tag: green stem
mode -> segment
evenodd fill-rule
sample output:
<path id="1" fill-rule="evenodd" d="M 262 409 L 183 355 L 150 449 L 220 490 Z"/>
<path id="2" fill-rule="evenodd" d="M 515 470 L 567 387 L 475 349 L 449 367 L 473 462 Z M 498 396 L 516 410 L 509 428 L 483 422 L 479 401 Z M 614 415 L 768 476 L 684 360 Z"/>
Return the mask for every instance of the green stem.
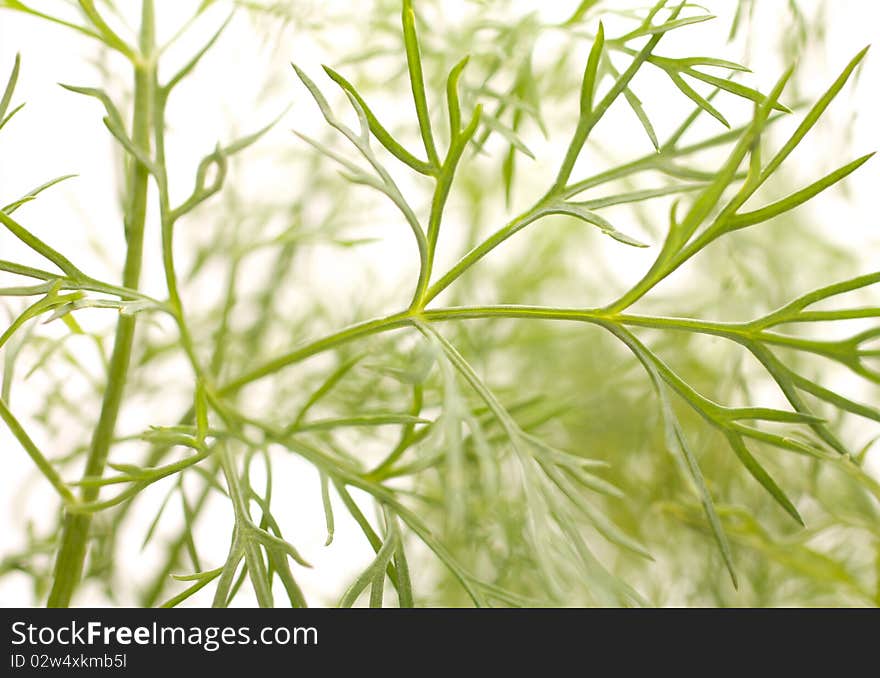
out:
<path id="1" fill-rule="evenodd" d="M 4 400 L 0 397 L 0 418 L 4 421 L 38 468 L 52 485 L 64 501 L 71 504 L 76 501 L 70 489 L 60 476 L 53 465 L 43 454 L 31 439 L 7 406 Z"/>
<path id="2" fill-rule="evenodd" d="M 528 210 L 517 216 L 485 240 L 471 250 L 437 281 L 426 290 L 423 297 L 422 306 L 426 305 L 465 273 L 472 266 L 517 232 L 535 221 L 540 215 L 540 210 L 543 204 L 543 198 Z"/>
<path id="3" fill-rule="evenodd" d="M 703 150 L 721 145 L 738 138 L 748 129 L 744 126 L 689 146 L 680 148 L 668 148 L 662 155 L 654 154 L 648 155 L 616 168 L 602 172 L 566 187 L 557 197 L 561 200 L 567 200 L 587 190 L 640 172 L 658 169 L 662 158 L 671 162 L 676 159 L 690 156 Z M 547 200 L 545 196 L 528 209 L 514 218 L 484 241 L 475 246 L 462 257 L 458 262 L 425 292 L 424 305 L 429 303 L 464 274 L 468 270 L 512 236 L 536 220 L 540 215 L 541 208 Z"/>
<path id="4" fill-rule="evenodd" d="M 165 151 L 165 113 L 169 89 L 160 88 L 155 70 L 152 74 L 153 78 L 152 87 L 155 94 L 155 104 L 153 114 L 153 133 L 155 144 L 155 156 L 154 165 L 156 169 L 161 229 L 162 255 L 164 273 L 169 296 L 168 303 L 179 330 L 181 344 L 198 379 L 203 379 L 204 374 L 197 357 L 192 336 L 186 321 L 183 303 L 179 290 L 174 253 L 174 229 L 178 218 L 170 203 Z"/>
<path id="5" fill-rule="evenodd" d="M 274 608 L 272 593 L 260 547 L 250 534 L 254 527 L 249 514 L 245 490 L 241 484 L 235 462 L 229 449 L 228 445 L 222 445 L 219 454 L 221 468 L 225 477 L 234 511 L 236 526 L 236 533 L 242 536 L 244 543 L 243 548 L 245 560 L 258 602 L 261 608 Z M 234 553 L 238 549 L 237 539 L 233 538 L 230 552 Z M 215 597 L 215 607 L 220 602 Z"/>
<path id="6" fill-rule="evenodd" d="M 83 477 L 99 477 L 103 474 L 113 438 L 117 419 L 120 410 L 130 362 L 136 323 L 135 316 L 122 315 L 118 322 L 107 382 L 98 423 L 94 432 Z M 68 607 L 82 577 L 91 525 L 91 514 L 67 513 L 64 519 L 61 543 L 55 566 L 53 582 L 47 605 L 51 607 Z M 154 76 L 151 57 L 154 47 L 154 17 L 152 0 L 144 0 L 142 6 L 141 51 L 145 58 L 136 62 L 134 70 L 135 83 L 132 140 L 138 148 L 149 149 Z M 132 160 L 128 189 L 130 200 L 126 210 L 125 223 L 127 249 L 122 285 L 133 290 L 138 287 L 141 273 L 145 222 L 147 209 L 149 170 L 139 162 Z M 82 502 L 94 502 L 100 493 L 100 485 L 83 487 Z"/>
<path id="7" fill-rule="evenodd" d="M 665 34 L 659 33 L 652 36 L 643 48 L 638 52 L 630 65 L 616 81 L 610 90 L 594 108 L 582 113 L 572 139 L 553 186 L 547 196 L 561 195 L 565 190 L 576 162 L 591 132 L 617 98 L 628 86 L 645 61 L 649 58 L 653 50 Z M 673 18 L 680 12 L 680 8 L 673 12 Z"/>
<path id="8" fill-rule="evenodd" d="M 223 396 L 233 394 L 245 386 L 276 372 L 285 367 L 353 340 L 394 329 L 405 327 L 411 325 L 411 314 L 405 311 L 384 317 L 356 324 L 348 327 L 270 361 L 255 369 L 229 382 L 218 390 L 218 395 Z"/>

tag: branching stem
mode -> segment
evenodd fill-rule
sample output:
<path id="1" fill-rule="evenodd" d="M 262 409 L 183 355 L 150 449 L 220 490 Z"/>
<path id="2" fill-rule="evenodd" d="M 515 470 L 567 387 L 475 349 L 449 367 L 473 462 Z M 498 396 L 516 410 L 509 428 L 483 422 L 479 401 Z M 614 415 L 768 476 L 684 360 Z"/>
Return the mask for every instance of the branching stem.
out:
<path id="1" fill-rule="evenodd" d="M 94 432 L 83 477 L 101 477 L 104 471 L 121 405 L 129 368 L 136 325 L 135 315 L 121 315 L 118 321 L 115 338 L 99 420 Z M 60 547 L 56 562 L 52 587 L 47 603 L 49 607 L 68 607 L 82 577 L 91 527 L 91 514 L 69 513 L 65 515 Z M 129 202 L 126 209 L 125 224 L 127 247 L 122 284 L 125 288 L 138 289 L 141 274 L 144 236 L 148 197 L 149 169 L 133 158 L 130 162 L 128 182 Z M 155 67 L 149 58 L 136 63 L 134 70 L 135 87 L 132 142 L 141 149 L 148 149 L 150 144 L 154 74 Z M 143 55 L 151 55 L 155 46 L 153 0 L 143 0 L 140 39 L 140 48 Z M 96 501 L 100 491 L 100 486 L 85 485 L 80 499 L 86 503 Z"/>

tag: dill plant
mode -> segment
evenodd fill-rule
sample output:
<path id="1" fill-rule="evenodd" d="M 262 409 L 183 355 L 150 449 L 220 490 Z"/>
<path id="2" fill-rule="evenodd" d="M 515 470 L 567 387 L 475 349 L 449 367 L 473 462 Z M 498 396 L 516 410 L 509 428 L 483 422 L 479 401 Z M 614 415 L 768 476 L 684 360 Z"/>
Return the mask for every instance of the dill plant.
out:
<path id="1" fill-rule="evenodd" d="M 129 96 L 96 86 L 64 85 L 72 94 L 94 98 L 124 165 L 121 186 L 126 249 L 121 280 L 99 280 L 28 227 L 27 204 L 68 177 L 50 180 L 2 208 L 2 226 L 44 262 L 39 266 L 2 259 L 0 269 L 16 282 L 0 291 L 15 313 L 0 339 L 5 355 L 1 418 L 59 499 L 57 531 L 31 534 L 27 549 L 4 559 L 2 572 L 26 572 L 50 606 L 70 606 L 83 578 L 99 582 L 118 603 L 116 558 L 139 501 L 161 496 L 143 540 L 161 554 L 154 570 L 138 574 L 138 604 L 175 606 L 192 599 L 227 606 L 248 590 L 260 606 L 310 604 L 299 579 L 310 558 L 290 536 L 298 521 L 324 521 L 330 545 L 340 511 L 356 524 L 375 555 L 359 575 L 340 585 L 339 606 L 425 605 L 876 604 L 880 485 L 863 467 L 870 445 L 854 446 L 844 418 L 880 419 L 873 404 L 824 384 L 814 359 L 835 363 L 875 395 L 879 381 L 877 303 L 848 301 L 880 283 L 880 272 L 841 277 L 806 292 L 790 284 L 793 256 L 831 265 L 828 247 L 818 234 L 770 259 L 760 274 L 776 286 L 739 305 L 666 290 L 665 281 L 687 265 L 713 284 L 739 248 L 766 251 L 770 231 L 870 160 L 866 154 L 781 196 L 767 189 L 850 80 L 868 51 L 857 52 L 817 101 L 787 101 L 788 70 L 766 94 L 741 83 L 742 64 L 715 56 L 664 57 L 664 38 L 675 31 L 696 30 L 713 17 L 697 5 L 659 1 L 649 9 L 622 11 L 584 0 L 560 23 L 549 24 L 530 14 L 509 23 L 482 18 L 494 3 L 482 3 L 455 35 L 426 34 L 421 12 L 437 12 L 434 3 L 376 2 L 369 25 L 388 39 L 317 74 L 294 63 L 293 72 L 330 131 L 319 139 L 298 130 L 288 152 L 308 170 L 296 193 L 262 204 L 227 180 L 238 159 L 274 126 L 216 146 L 199 163 L 187 195 L 173 195 L 167 107 L 210 51 L 221 48 L 226 23 L 180 67 L 166 67 L 165 49 L 222 4 L 265 20 L 290 19 L 283 4 L 202 2 L 168 44 L 156 35 L 156 13 L 163 4 L 145 0 L 130 36 L 114 4 L 79 0 L 70 18 L 51 4 L 1 0 L 0 6 L 74 30 L 129 67 Z M 298 268 L 316 242 L 355 251 L 366 243 L 341 228 L 367 188 L 388 203 L 395 226 L 408 230 L 414 274 L 396 296 L 358 312 L 343 326 Z M 91 423 L 81 440 L 56 432 L 56 455 L 34 441 L 51 431 L 52 411 L 73 406 L 62 385 L 32 419 L 47 429 L 38 437 L 11 406 L 18 366 L 49 372 L 55 360 L 73 364 L 90 379 L 96 404 L 76 408 Z M 645 154 L 598 168 L 581 163 L 609 115 L 632 115 L 645 135 Z M 274 508 L 291 481 L 272 472 L 283 455 L 293 455 L 313 468 L 322 501 L 310 515 L 285 516 Z M 649 71 L 694 106 L 670 135 L 662 136 L 635 90 L 636 76 Z M 603 240 L 591 239 L 583 272 L 566 263 L 567 249 L 582 241 L 586 227 L 615 247 L 651 250 L 648 268 L 631 284 L 612 283 Z M 164 401 L 171 391 L 186 404 L 177 420 L 122 431 L 118 420 L 128 401 Z M 371 63 L 390 59 L 400 74 L 390 81 L 409 101 L 408 122 L 387 124 Z M 230 509 L 228 554 L 212 561 L 202 550 L 196 524 L 220 530 L 217 501 Z M 551 170 L 526 175 L 534 131 L 566 141 Z M 148 295 L 140 289 L 146 237 L 160 242 L 164 295 Z M 590 46 L 584 62 L 573 65 L 572 49 L 538 60 L 535 47 L 545 38 Z M 105 372 L 96 376 L 65 343 L 78 335 L 92 338 Z M 16 60 L 0 105 L 3 133 L 11 121 L 20 62 Z M 79 323 L 88 308 L 118 314 L 109 335 Z M 199 222 L 209 233 L 181 256 L 181 226 Z M 619 226 L 611 214 L 626 206 L 645 222 L 637 234 Z M 287 288 L 306 290 L 301 313 L 288 314 L 282 296 Z M 181 507 L 170 537 L 156 544 L 171 503 Z M 731 122 L 724 105 L 740 100 L 752 110 L 747 120 Z M 37 319 L 66 324 L 61 338 L 40 337 Z M 150 374 L 170 365 L 188 375 L 173 386 Z M 799 123 L 779 144 L 772 136 L 775 124 L 794 115 Z M 463 195 L 469 232 L 449 232 Z M 535 243 L 527 252 L 502 253 L 512 236 Z M 550 106 L 576 112 L 572 121 L 545 121 Z M 765 406 L 756 384 L 773 386 L 778 402 Z M 322 197 L 330 206 L 315 226 L 310 206 Z M 206 278 L 221 290 L 206 302 L 197 291 Z M 743 2 L 730 32 L 749 30 Z M 686 589 L 677 599 L 662 592 L 664 580 Z M 505 221 L 487 230 L 484 219 L 504 209 Z M 800 37 L 809 29 L 795 2 Z M 442 259 L 455 246 L 461 250 L 448 267 Z M 559 288 L 578 303 L 558 303 Z M 666 200 L 666 213 L 644 207 Z"/>

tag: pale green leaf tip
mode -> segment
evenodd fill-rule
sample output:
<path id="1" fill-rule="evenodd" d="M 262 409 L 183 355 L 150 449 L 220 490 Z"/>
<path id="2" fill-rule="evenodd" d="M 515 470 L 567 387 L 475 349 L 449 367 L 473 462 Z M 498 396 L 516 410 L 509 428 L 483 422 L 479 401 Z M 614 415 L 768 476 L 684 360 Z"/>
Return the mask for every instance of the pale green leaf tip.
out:
<path id="1" fill-rule="evenodd" d="M 302 69 L 295 64 L 297 63 L 291 62 L 290 63 L 290 64 L 298 76 L 301 80 L 307 77 Z"/>

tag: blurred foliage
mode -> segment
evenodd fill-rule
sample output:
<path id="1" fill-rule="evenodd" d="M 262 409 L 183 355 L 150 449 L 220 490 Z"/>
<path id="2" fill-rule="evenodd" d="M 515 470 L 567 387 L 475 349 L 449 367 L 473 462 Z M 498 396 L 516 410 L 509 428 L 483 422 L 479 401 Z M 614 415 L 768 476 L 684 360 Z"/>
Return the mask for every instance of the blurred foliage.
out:
<path id="1" fill-rule="evenodd" d="M 786 402 L 749 347 L 718 335 L 642 327 L 630 346 L 599 324 L 497 317 L 412 316 L 385 334 L 360 333 L 358 322 L 386 315 L 408 301 L 415 263 L 400 260 L 401 284 L 393 295 L 358 272 L 352 290 L 327 292 L 325 280 L 368 262 L 401 215 L 382 206 L 400 184 L 413 213 L 431 212 L 432 154 L 422 121 L 408 111 L 379 133 L 369 115 L 384 119 L 390 101 L 410 108 L 407 31 L 401 31 L 400 2 L 378 0 L 358 12 L 281 2 L 235 2 L 241 11 L 279 42 L 307 31 L 339 56 L 328 73 L 341 87 L 326 105 L 335 111 L 350 103 L 361 127 L 344 151 L 331 135 L 309 140 L 329 158 L 294 138 L 270 157 L 298 182 L 283 193 L 254 191 L 248 183 L 248 161 L 208 155 L 226 175 L 221 194 L 184 217 L 186 250 L 176 270 L 184 310 L 167 314 L 92 279 L 78 287 L 140 317 L 126 395 L 145 426 L 117 432 L 109 474 L 119 474 L 94 506 L 87 577 L 117 604 L 178 604 L 217 581 L 216 605 L 229 604 L 249 579 L 262 604 L 273 584 L 295 605 L 306 604 L 294 574 L 309 557 L 284 540 L 300 521 L 325 521 L 332 539 L 335 512 L 346 511 L 359 523 L 377 558 L 354 582 L 339 582 L 340 603 L 353 605 L 368 588 L 371 604 L 389 603 L 385 574 L 402 605 L 512 605 L 863 606 L 880 604 L 880 484 L 865 470 L 876 430 L 858 423 L 850 408 L 806 395 L 790 421 L 770 421 L 766 442 L 748 441 L 761 470 L 775 478 L 806 526 L 801 528 L 749 471 L 723 431 L 679 397 L 665 415 L 650 373 L 634 355 L 642 344 L 703 398 L 731 407 L 784 407 Z M 593 82 L 619 81 L 657 14 L 586 0 L 552 22 L 507 0 L 472 0 L 452 17 L 440 0 L 422 0 L 414 7 L 422 67 L 438 140 L 456 141 L 454 122 L 440 103 L 452 65 L 470 55 L 459 85 L 461 112 L 483 107 L 458 167 L 439 252 L 457 261 L 533 201 L 556 172 L 532 147 L 568 134 L 590 116 L 590 108 L 577 110 L 577 93 L 591 77 L 585 46 L 595 50 Z M 770 313 L 808 291 L 852 276 L 856 255 L 832 244 L 804 208 L 712 244 L 687 263 L 685 284 L 666 284 L 638 303 L 638 311 L 742 324 Z M 577 308 L 603 308 L 634 288 L 614 253 L 633 240 L 587 211 L 545 217 L 441 292 L 444 309 L 483 301 L 558 309 L 561 300 L 575 299 Z M 93 368 L 111 360 L 113 328 L 72 323 L 73 332 L 52 335 L 31 324 L 4 345 L 3 402 L 9 403 L 26 372 L 43 374 L 46 397 L 30 418 L 65 453 L 51 461 L 65 479 L 80 475 L 105 382 Z M 626 198 L 613 214 L 660 250 L 665 226 L 714 183 L 729 147 L 712 142 L 703 153 L 663 156 L 676 150 L 651 123 L 652 107 L 627 85 L 608 115 L 635 116 L 645 137 L 644 171 L 610 176 L 604 197 L 657 188 L 654 177 L 673 187 L 650 202 Z M 692 116 L 727 121 L 725 104 L 737 96 L 769 109 L 768 99 L 736 81 L 739 64 L 705 58 L 696 66 L 723 67 L 733 78 L 701 81 L 727 91 L 699 94 L 690 84 L 695 66 L 668 58 L 650 65 L 697 106 Z M 272 459 L 292 452 L 315 466 L 325 503 L 308 516 L 278 515 L 271 503 L 291 482 L 272 473 Z M 116 557 L 136 506 L 147 494 L 164 499 L 143 540 L 160 563 L 152 572 L 121 572 Z M 55 533 L 32 528 L 24 552 L 4 557 L 0 573 L 25 572 L 41 601 L 52 584 Z M 235 505 L 228 561 L 208 563 L 199 543 L 200 529 L 221 530 L 210 506 Z M 788 63 L 823 33 L 821 15 L 808 16 L 794 0 L 788 3 L 795 28 L 779 44 Z M 787 370 L 824 385 L 848 372 L 807 351 L 780 349 Z M 670 421 L 679 422 L 715 503 L 708 520 L 692 470 L 669 446 Z M 618 157 L 614 142 L 596 133 L 583 150 L 601 168 L 626 168 L 633 158 Z M 404 181 L 398 164 L 379 180 L 348 164 L 357 150 L 373 169 L 401 160 L 422 175 Z M 729 33 L 748 40 L 758 3 L 742 0 Z M 598 18 L 627 21 L 633 36 L 601 43 Z M 158 426 L 149 409 L 155 401 L 189 413 Z M 319 105 L 330 86 L 299 73 Z M 876 378 L 851 397 L 877 402 Z M 656 23 L 673 22 L 686 7 L 664 9 Z M 199 21 L 223 4 L 218 0 L 198 6 Z M 799 188 L 774 175 L 779 197 Z M 686 142 L 725 135 L 720 123 L 707 135 Z M 760 167 L 760 137 L 749 156 Z M 362 40 L 336 43 L 346 30 Z M 737 589 L 724 570 L 736 566 Z M 84 306 L 63 306 L 67 319 Z M 732 144 L 745 133 L 733 123 Z M 801 97 L 797 73 L 790 90 Z M 323 111 L 337 130 L 345 124 Z M 415 152 L 421 136 L 427 159 Z M 343 177 L 331 162 L 342 157 Z"/>

